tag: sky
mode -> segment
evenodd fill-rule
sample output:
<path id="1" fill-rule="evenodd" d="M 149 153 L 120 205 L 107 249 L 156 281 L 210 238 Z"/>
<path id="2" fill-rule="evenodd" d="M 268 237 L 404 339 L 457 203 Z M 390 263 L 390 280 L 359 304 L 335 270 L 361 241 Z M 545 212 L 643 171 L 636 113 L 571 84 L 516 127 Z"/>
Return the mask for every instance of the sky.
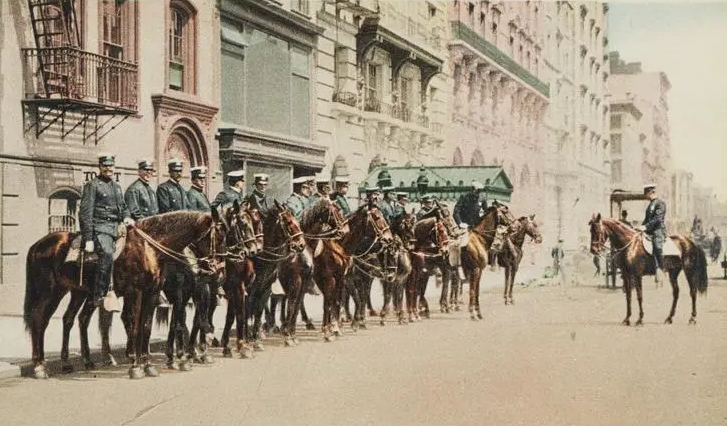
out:
<path id="1" fill-rule="evenodd" d="M 652 3 L 631 1 L 627 2 L 609 2 L 608 33 L 610 50 L 619 50 L 622 61 L 631 62 L 641 62 L 643 71 L 664 71 L 673 85 L 668 95 L 673 167 L 692 171 L 697 184 L 712 187 L 721 199 L 727 199 L 727 2 L 668 2 Z"/>

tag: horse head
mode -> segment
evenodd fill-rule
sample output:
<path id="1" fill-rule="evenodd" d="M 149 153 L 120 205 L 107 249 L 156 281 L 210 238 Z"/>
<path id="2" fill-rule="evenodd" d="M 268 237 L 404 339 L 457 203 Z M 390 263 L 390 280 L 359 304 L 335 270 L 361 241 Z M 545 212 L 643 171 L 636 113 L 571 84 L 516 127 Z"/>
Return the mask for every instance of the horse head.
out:
<path id="1" fill-rule="evenodd" d="M 434 225 L 434 232 L 435 244 L 441 256 L 447 256 L 449 248 L 449 233 L 443 221 L 437 221 Z"/>
<path id="2" fill-rule="evenodd" d="M 538 244 L 542 244 L 542 236 L 539 230 L 538 223 L 534 220 L 535 216 L 534 214 L 529 216 L 523 216 L 517 220 L 523 225 L 523 230 L 526 235 L 530 236 L 533 241 Z"/>
<path id="3" fill-rule="evenodd" d="M 343 215 L 340 206 L 328 198 L 321 198 L 319 201 L 304 210 L 301 217 L 300 225 L 308 237 L 326 239 L 339 239 L 350 231 L 347 220 Z"/>
<path id="4" fill-rule="evenodd" d="M 449 210 L 447 205 L 439 202 L 438 200 L 435 200 L 435 205 L 439 212 L 437 216 L 439 220 L 443 223 L 450 238 L 457 238 L 459 235 L 459 228 L 456 223 L 453 216 Z"/>
<path id="5" fill-rule="evenodd" d="M 286 206 L 281 204 L 276 200 L 274 200 L 275 209 L 271 209 L 269 216 L 265 221 L 265 243 L 272 245 L 277 249 L 286 245 L 289 250 L 299 253 L 305 249 L 306 244 L 299 224 L 291 210 Z"/>
<path id="6" fill-rule="evenodd" d="M 393 241 L 393 236 L 390 228 L 379 208 L 374 206 L 372 207 L 367 208 L 367 213 L 368 221 L 371 225 L 374 231 L 376 236 L 384 245 L 389 244 Z"/>
<path id="7" fill-rule="evenodd" d="M 227 247 L 228 235 L 231 230 L 231 226 L 227 219 L 220 212 L 217 208 L 212 208 L 211 213 L 212 221 L 210 225 L 209 232 L 205 232 L 203 237 L 194 243 L 193 243 L 195 254 L 198 258 L 198 265 L 202 271 L 208 274 L 213 275 L 221 273 L 225 266 L 224 258 L 227 252 Z"/>
<path id="8" fill-rule="evenodd" d="M 606 242 L 608 235 L 605 227 L 602 221 L 601 215 L 599 212 L 596 216 L 594 214 L 589 222 L 591 241 L 590 242 L 590 252 L 595 255 L 599 254 L 605 247 Z"/>
<path id="9" fill-rule="evenodd" d="M 414 228 L 415 218 L 413 214 L 408 212 L 404 212 L 393 219 L 391 226 L 391 230 L 394 235 L 399 237 L 406 248 L 413 248 L 413 243 L 415 240 Z"/>
<path id="10" fill-rule="evenodd" d="M 245 203 L 241 204 L 236 200 L 232 206 L 223 210 L 223 215 L 229 223 L 231 230 L 227 236 L 227 242 L 228 250 L 232 251 L 232 255 L 244 257 L 254 257 L 260 249 L 254 226 L 253 219 L 249 209 L 249 204 Z"/>

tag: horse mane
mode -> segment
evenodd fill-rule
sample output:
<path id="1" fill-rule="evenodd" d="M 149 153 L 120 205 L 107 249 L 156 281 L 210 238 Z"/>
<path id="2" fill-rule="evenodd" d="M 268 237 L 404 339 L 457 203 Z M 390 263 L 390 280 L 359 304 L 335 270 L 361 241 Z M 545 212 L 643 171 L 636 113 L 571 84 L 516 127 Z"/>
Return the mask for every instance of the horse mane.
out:
<path id="1" fill-rule="evenodd" d="M 178 233 L 182 230 L 188 230 L 193 226 L 206 225 L 206 222 L 211 219 L 211 214 L 198 211 L 180 210 L 160 214 L 144 218 L 137 222 L 136 226 L 151 235 L 160 234 L 165 235 Z"/>
<path id="2" fill-rule="evenodd" d="M 329 208 L 330 202 L 322 197 L 314 204 L 310 206 L 303 210 L 299 224 L 300 224 L 301 228 L 307 230 L 320 223 L 321 217 L 326 213 Z"/>
<path id="3" fill-rule="evenodd" d="M 430 217 L 428 218 L 421 219 L 414 224 L 414 234 L 417 241 L 424 241 L 428 237 L 437 221 L 436 217 Z"/>

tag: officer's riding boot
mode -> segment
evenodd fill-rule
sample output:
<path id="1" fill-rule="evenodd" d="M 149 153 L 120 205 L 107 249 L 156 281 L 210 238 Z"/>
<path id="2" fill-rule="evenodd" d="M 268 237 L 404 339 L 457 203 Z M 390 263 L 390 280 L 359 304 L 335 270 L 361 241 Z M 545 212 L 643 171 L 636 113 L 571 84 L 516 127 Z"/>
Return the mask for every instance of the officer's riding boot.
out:
<path id="1" fill-rule="evenodd" d="M 163 290 L 161 290 L 158 296 L 157 301 L 157 306 L 159 307 L 166 308 L 170 307 L 169 301 L 168 300 Z"/>
<path id="2" fill-rule="evenodd" d="M 120 312 L 121 310 L 120 304 L 118 298 L 113 290 L 109 290 L 106 296 L 103 300 L 103 307 L 106 311 L 111 312 Z"/>

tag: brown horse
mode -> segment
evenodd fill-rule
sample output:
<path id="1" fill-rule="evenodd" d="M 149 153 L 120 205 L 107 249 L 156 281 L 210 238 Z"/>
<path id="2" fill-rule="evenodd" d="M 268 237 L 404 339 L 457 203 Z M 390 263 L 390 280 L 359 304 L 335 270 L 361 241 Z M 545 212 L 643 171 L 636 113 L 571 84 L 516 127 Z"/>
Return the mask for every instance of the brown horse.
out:
<path id="1" fill-rule="evenodd" d="M 405 212 L 392 219 L 391 230 L 394 237 L 394 244 L 383 249 L 393 251 L 390 255 L 395 261 L 396 271 L 394 275 L 387 274 L 385 279 L 382 279 L 383 295 L 383 304 L 380 314 L 380 323 L 383 327 L 386 322 L 386 317 L 389 310 L 389 305 L 393 297 L 394 308 L 399 324 L 406 324 L 403 306 L 404 290 L 404 284 L 410 279 L 410 275 L 417 272 L 413 270 L 411 255 L 409 248 L 413 248 L 413 242 L 415 241 L 414 228 L 415 219 L 413 213 Z"/>
<path id="2" fill-rule="evenodd" d="M 417 272 L 411 275 L 406 285 L 407 306 L 409 321 L 420 321 L 422 315 L 425 319 L 430 317 L 430 310 L 425 296 L 429 278 L 438 267 L 442 274 L 442 281 L 449 282 L 452 269 L 448 265 L 449 235 L 444 224 L 437 216 L 419 219 L 414 225 L 415 240 L 411 258 L 412 268 Z"/>
<path id="3" fill-rule="evenodd" d="M 96 367 L 91 360 L 87 329 L 95 307 L 90 303 L 86 303 L 95 278 L 96 263 L 87 262 L 80 269 L 77 262 L 64 263 L 72 242 L 79 233 L 57 232 L 46 235 L 30 247 L 26 259 L 26 290 L 24 306 L 24 322 L 31 335 L 34 376 L 38 378 L 48 378 L 45 367 L 44 334 L 50 319 L 64 296 L 70 291 L 71 300 L 63 317 L 63 343 L 61 354 L 64 373 L 74 369 L 68 362 L 68 343 L 74 320 L 80 309 L 79 322 L 82 358 L 87 369 Z M 219 215 L 187 212 L 175 212 L 139 221 L 136 227 L 149 234 L 168 249 L 178 252 L 193 242 L 208 243 L 213 235 L 219 240 L 221 232 Z M 126 274 L 147 278 L 144 282 L 153 288 L 148 290 L 149 306 L 148 313 L 152 313 L 154 299 L 160 288 L 159 277 L 162 263 L 172 260 L 148 244 L 134 229 L 128 231 L 125 249 L 114 263 L 114 289 L 118 295 L 125 286 Z M 111 356 L 108 337 L 111 313 L 100 310 L 99 321 L 102 332 L 102 351 L 110 365 L 116 363 Z M 206 257 L 221 249 L 211 244 L 200 244 L 203 249 L 196 255 Z M 149 332 L 151 329 L 151 318 L 149 317 Z"/>
<path id="4" fill-rule="evenodd" d="M 349 233 L 350 229 L 347 221 L 344 217 L 338 204 L 327 198 L 323 198 L 306 208 L 301 214 L 300 225 L 307 243 L 307 249 L 295 256 L 291 262 L 282 262 L 278 268 L 278 278 L 287 296 L 282 303 L 281 309 L 284 313 L 281 329 L 285 345 L 290 346 L 297 346 L 299 341 L 295 338 L 297 318 L 301 308 L 305 291 L 311 284 L 317 267 L 321 267 L 321 262 L 317 260 L 323 256 L 330 256 L 328 242 L 338 240 Z M 343 264 L 333 263 L 327 263 L 326 267 L 339 269 L 347 267 Z M 337 271 L 327 271 L 335 275 Z"/>
<path id="5" fill-rule="evenodd" d="M 482 320 L 482 315 L 480 310 L 479 295 L 480 283 L 483 272 L 488 263 L 488 250 L 499 251 L 503 241 L 497 237 L 496 229 L 500 226 L 508 226 L 515 221 L 506 205 L 494 202 L 469 232 L 469 238 L 466 246 L 462 248 L 462 254 L 461 259 L 462 267 L 469 283 L 469 312 L 472 320 Z"/>
<path id="6" fill-rule="evenodd" d="M 622 270 L 623 288 L 626 296 L 627 308 L 626 318 L 621 322 L 625 325 L 630 325 L 631 309 L 631 290 L 635 287 L 639 306 L 639 317 L 635 325 L 641 325 L 643 320 L 642 276 L 658 273 L 653 256 L 647 253 L 643 245 L 644 234 L 633 229 L 614 219 L 602 218 L 600 213 L 589 221 L 591 241 L 590 248 L 592 254 L 600 253 L 605 247 L 606 240 L 610 241 L 616 266 Z M 683 270 L 689 284 L 692 303 L 692 311 L 689 324 L 696 324 L 696 295 L 706 293 L 708 284 L 707 263 L 705 252 L 692 240 L 680 235 L 673 235 L 669 237 L 679 250 L 680 256 L 664 255 L 664 268 L 668 273 L 672 288 L 673 302 L 668 316 L 664 322 L 671 324 L 674 315 L 679 294 L 678 275 Z"/>
<path id="7" fill-rule="evenodd" d="M 514 304 L 512 294 L 515 278 L 521 261 L 523 257 L 523 251 L 522 247 L 526 236 L 528 236 L 538 244 L 542 243 L 542 236 L 538 228 L 538 224 L 534 220 L 534 215 L 521 217 L 511 224 L 504 240 L 503 246 L 497 258 L 498 265 L 503 267 L 505 272 L 504 295 L 505 305 Z"/>
<path id="8" fill-rule="evenodd" d="M 228 254 L 225 265 L 225 280 L 220 284 L 218 280 L 210 282 L 210 287 L 208 303 L 208 322 L 212 325 L 214 312 L 217 306 L 215 295 L 219 284 L 224 286 L 227 303 L 226 323 L 222 335 L 223 356 L 231 357 L 232 353 L 229 347 L 229 333 L 234 321 L 237 325 L 237 336 L 238 350 L 243 358 L 251 357 L 252 353 L 249 349 L 244 347 L 244 337 L 246 328 L 244 299 L 245 289 L 254 279 L 254 265 L 251 259 L 263 248 L 264 241 L 263 236 L 262 219 L 258 210 L 249 208 L 249 204 L 245 203 L 236 210 L 230 209 L 225 212 L 232 231 L 228 235 Z M 207 352 L 206 332 L 195 323 L 192 329 L 190 339 L 194 360 L 203 363 L 209 363 L 211 359 Z M 194 347 L 198 331 L 200 333 L 199 354 Z M 237 251 L 241 251 L 240 255 L 235 255 Z"/>

